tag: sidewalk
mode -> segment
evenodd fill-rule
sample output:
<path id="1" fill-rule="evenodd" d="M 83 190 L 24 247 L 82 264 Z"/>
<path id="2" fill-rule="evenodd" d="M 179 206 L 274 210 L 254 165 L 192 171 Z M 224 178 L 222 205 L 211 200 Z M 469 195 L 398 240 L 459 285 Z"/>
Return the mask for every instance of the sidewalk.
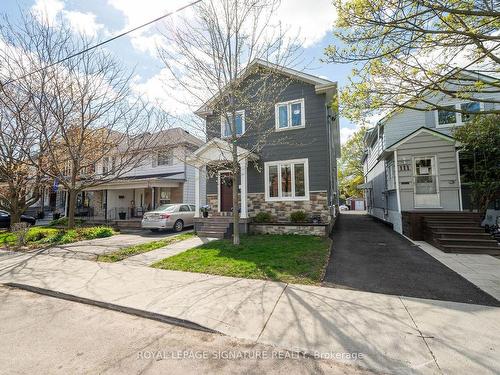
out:
<path id="1" fill-rule="evenodd" d="M 195 238 L 188 239 L 151 251 L 133 256 L 120 261 L 120 265 L 121 264 L 136 266 L 149 266 L 158 261 L 185 251 L 192 248 L 197 247 L 215 239 L 207 238 L 193 237 Z"/>
<path id="2" fill-rule="evenodd" d="M 259 280 L 251 280 L 163 270 L 119 264 L 108 264 L 40 255 L 5 255 L 0 258 L 0 282 L 25 284 L 94 300 L 147 311 L 190 321 L 230 336 L 248 339 L 261 343 L 311 353 L 361 353 L 362 358 L 354 361 L 344 357 L 341 361 L 382 372 L 430 374 L 447 373 L 459 374 L 482 373 L 498 373 L 500 366 L 499 346 L 500 328 L 500 308 L 395 296 L 338 289 L 286 284 Z"/>
<path id="3" fill-rule="evenodd" d="M 446 253 L 423 241 L 412 241 L 416 244 L 423 250 L 460 275 L 471 282 L 484 291 L 500 301 L 500 260 L 490 255 L 476 254 L 462 254 Z"/>

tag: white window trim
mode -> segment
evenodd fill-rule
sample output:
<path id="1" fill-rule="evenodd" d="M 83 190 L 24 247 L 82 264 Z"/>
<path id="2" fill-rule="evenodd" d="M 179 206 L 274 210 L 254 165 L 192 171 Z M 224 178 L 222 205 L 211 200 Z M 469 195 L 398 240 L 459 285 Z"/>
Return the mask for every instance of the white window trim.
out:
<path id="1" fill-rule="evenodd" d="M 457 121 L 455 123 L 439 124 L 439 118 L 438 114 L 439 110 L 437 109 L 434 111 L 435 115 L 435 120 L 436 128 L 449 128 L 455 126 L 460 126 L 466 123 L 462 121 L 462 113 L 458 112 L 455 112 L 456 117 Z M 450 106 L 454 106 L 456 110 L 460 110 L 461 105 L 463 104 L 477 102 L 481 99 L 479 98 L 475 98 L 475 99 L 453 103 L 449 103 L 441 104 L 439 105 L 443 107 Z M 484 102 L 479 102 L 480 108 L 480 112 L 484 111 Z"/>
<path id="2" fill-rule="evenodd" d="M 277 103 L 275 105 L 275 127 L 276 131 L 284 131 L 305 128 L 305 98 L 293 100 Z M 291 124 L 292 120 L 291 111 L 291 104 L 301 103 L 301 126 L 292 126 Z M 279 112 L 278 107 L 286 105 L 288 109 L 288 126 L 284 128 L 279 128 Z"/>
<path id="3" fill-rule="evenodd" d="M 242 116 L 242 134 L 236 136 L 238 137 L 244 134 L 245 134 L 246 130 L 245 111 L 246 110 L 237 110 L 239 111 L 235 111 L 235 116 L 241 114 Z M 221 138 L 222 139 L 226 139 L 231 137 L 231 135 L 227 136 L 224 136 L 224 128 L 225 118 L 222 114 L 221 117 L 221 122 L 220 126 L 221 132 L 220 130 Z M 230 115 L 230 113 L 227 113 L 227 115 Z"/>
<path id="4" fill-rule="evenodd" d="M 307 158 L 303 159 L 295 159 L 279 161 L 272 161 L 264 163 L 265 185 L 265 201 L 306 201 L 310 200 L 309 181 L 309 174 L 308 159 Z M 281 189 L 282 191 L 281 180 L 278 186 L 278 197 L 270 197 L 269 192 L 269 166 L 278 166 L 278 175 L 281 176 L 281 164 L 304 164 L 304 180 L 305 195 L 302 197 L 295 197 L 295 169 L 293 166 L 292 171 L 291 179 L 292 183 L 292 197 L 281 197 Z"/>

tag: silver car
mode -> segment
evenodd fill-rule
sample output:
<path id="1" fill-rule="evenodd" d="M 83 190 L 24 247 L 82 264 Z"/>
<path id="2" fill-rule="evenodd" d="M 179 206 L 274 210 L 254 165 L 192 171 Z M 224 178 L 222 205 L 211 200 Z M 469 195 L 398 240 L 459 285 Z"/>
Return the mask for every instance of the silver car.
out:
<path id="1" fill-rule="evenodd" d="M 172 229 L 177 232 L 182 231 L 187 226 L 192 226 L 195 212 L 195 206 L 190 204 L 181 203 L 179 204 L 166 204 L 160 206 L 153 211 L 146 212 L 143 217 L 141 224 L 142 229 L 149 229 L 155 233 L 161 229 Z"/>

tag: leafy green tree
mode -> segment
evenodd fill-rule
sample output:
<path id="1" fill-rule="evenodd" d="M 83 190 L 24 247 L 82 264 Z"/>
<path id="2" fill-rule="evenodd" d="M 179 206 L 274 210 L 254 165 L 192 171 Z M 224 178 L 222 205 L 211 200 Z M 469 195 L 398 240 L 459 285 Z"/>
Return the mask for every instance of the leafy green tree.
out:
<path id="1" fill-rule="evenodd" d="M 484 103 L 487 113 L 500 113 L 500 100 L 490 93 L 500 90 L 500 81 L 493 76 L 500 71 L 500 10 L 497 0 L 334 0 L 338 16 L 334 33 L 337 41 L 326 49 L 325 53 L 329 62 L 355 64 L 350 81 L 341 93 L 340 99 L 342 115 L 354 120 L 359 120 L 385 109 L 402 108 L 425 110 L 440 108 L 439 103 L 455 98 L 470 99 Z M 479 80 L 477 74 L 463 74 L 467 69 L 489 75 Z M 463 108 L 456 112 L 467 113 Z M 483 84 L 486 78 L 488 85 Z"/>
<path id="2" fill-rule="evenodd" d="M 471 188 L 471 198 L 472 204 L 471 209 L 476 208 L 479 212 L 484 213 L 492 200 L 500 192 L 500 115 L 482 115 L 473 117 L 473 120 L 458 128 L 454 132 L 454 136 L 462 145 L 462 153 L 466 154 L 471 162 L 463 165 L 463 171 L 464 175 L 463 183 L 468 184 Z"/>
<path id="3" fill-rule="evenodd" d="M 356 187 L 364 182 L 364 176 L 362 159 L 364 151 L 364 144 L 363 140 L 366 133 L 366 127 L 362 127 L 354 133 L 341 148 L 341 157 L 339 161 L 339 170 L 338 174 L 339 180 L 339 188 L 341 197 L 345 199 L 346 198 L 354 196 L 358 196 L 362 192 Z"/>

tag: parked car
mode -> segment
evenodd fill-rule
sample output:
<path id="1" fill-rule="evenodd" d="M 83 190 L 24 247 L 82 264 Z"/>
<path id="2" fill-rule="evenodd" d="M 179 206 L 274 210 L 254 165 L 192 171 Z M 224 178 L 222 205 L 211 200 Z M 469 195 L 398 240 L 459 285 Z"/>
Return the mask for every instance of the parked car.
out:
<path id="1" fill-rule="evenodd" d="M 11 220 L 11 216 L 8 212 L 0 210 L 0 228 L 9 228 L 10 226 Z M 29 224 L 30 225 L 35 225 L 36 221 L 37 220 L 33 217 L 28 215 L 21 215 L 21 222 L 25 222 Z"/>
<path id="2" fill-rule="evenodd" d="M 141 224 L 142 229 L 149 229 L 155 233 L 161 229 L 172 229 L 177 232 L 182 231 L 187 226 L 192 226 L 195 212 L 195 206 L 190 204 L 182 203 L 178 204 L 168 204 L 162 205 L 153 211 L 146 212 L 143 217 Z"/>
<path id="3" fill-rule="evenodd" d="M 339 208 L 340 211 L 345 211 L 349 210 L 349 207 L 346 205 L 340 205 Z"/>

